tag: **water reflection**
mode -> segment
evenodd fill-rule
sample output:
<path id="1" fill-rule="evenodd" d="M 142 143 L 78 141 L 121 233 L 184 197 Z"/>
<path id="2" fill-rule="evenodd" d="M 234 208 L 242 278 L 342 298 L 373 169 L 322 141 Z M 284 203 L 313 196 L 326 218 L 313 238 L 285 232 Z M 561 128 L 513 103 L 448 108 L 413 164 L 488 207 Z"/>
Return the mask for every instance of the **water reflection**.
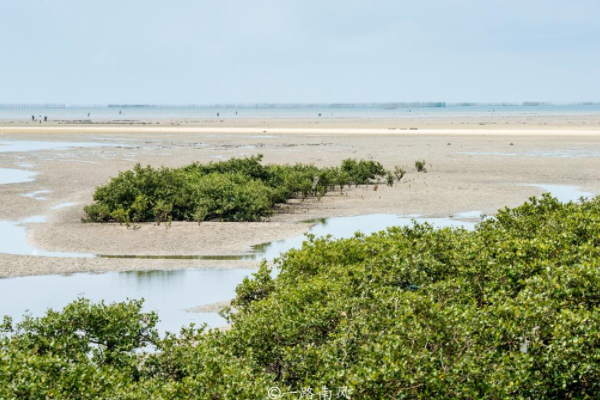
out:
<path id="1" fill-rule="evenodd" d="M 438 228 L 451 227 L 470 229 L 474 229 L 475 222 L 463 221 L 451 218 L 433 218 L 411 217 L 383 214 L 372 214 L 350 217 L 339 217 L 318 219 L 303 221 L 314 224 L 308 232 L 316 237 L 324 237 L 329 235 L 334 239 L 354 237 L 355 232 L 360 232 L 366 235 L 381 231 L 394 226 L 411 226 L 414 222 L 421 223 L 428 223 Z M 267 259 L 272 260 L 276 258 L 282 253 L 295 248 L 300 248 L 306 240 L 306 234 L 301 234 L 290 238 L 261 244 L 252 247 L 252 251 L 246 254 L 234 255 L 99 255 L 100 258 L 149 259 L 174 259 L 187 260 L 191 259 L 206 260 L 221 260 L 246 261 Z M 466 219 L 473 217 L 462 217 Z"/>
<path id="2" fill-rule="evenodd" d="M 93 254 L 83 253 L 73 253 L 49 251 L 37 248 L 28 242 L 27 232 L 26 227 L 22 224 L 35 223 L 45 223 L 45 216 L 35 216 L 17 222 L 5 221 L 0 221 L 0 253 L 9 254 L 54 257 L 85 258 L 90 258 L 95 256 Z"/>
<path id="3" fill-rule="evenodd" d="M 28 310 L 35 316 L 42 315 L 47 308 L 60 309 L 80 295 L 95 301 L 122 301 L 128 298 L 146 298 L 146 310 L 156 310 L 161 318 L 160 331 L 178 331 L 180 327 L 192 323 L 206 323 L 213 327 L 222 325 L 225 321 L 216 313 L 189 313 L 184 310 L 201 305 L 215 303 L 233 298 L 235 294 L 235 288 L 251 270 L 205 269 L 140 272 L 128 272 L 97 274 L 77 274 L 69 276 L 41 276 L 0 279 L 0 315 L 9 315 L 17 320 Z M 403 216 L 380 214 L 321 219 L 305 221 L 313 224 L 309 233 L 319 237 L 330 235 L 334 238 L 350 238 L 358 231 L 366 235 L 394 226 L 409 226 L 414 222 L 427 223 L 439 228 L 451 227 L 473 229 L 481 215 L 481 211 L 470 211 L 456 214 L 455 218 L 425 218 L 418 216 Z M 97 257 L 92 254 L 49 252 L 34 248 L 27 241 L 26 228 L 21 224 L 45 222 L 45 218 L 37 216 L 17 222 L 0 221 L 0 253 L 70 257 Z M 236 260 L 257 260 L 265 258 L 271 260 L 291 249 L 301 247 L 306 238 L 305 234 L 286 239 L 255 246 L 250 253 L 242 255 L 194 256 L 99 256 L 113 258 Z M 593 195 L 571 186 L 534 184 L 529 186 L 534 186 L 550 192 L 562 202 L 575 200 Z"/>
<path id="4" fill-rule="evenodd" d="M 64 202 L 52 207 L 51 209 L 54 210 L 58 210 L 63 208 L 70 207 L 78 204 L 74 202 Z"/>
<path id="5" fill-rule="evenodd" d="M 185 310 L 203 304 L 208 304 L 228 300 L 235 296 L 235 288 L 252 270 L 234 269 L 209 269 L 136 272 L 116 272 L 100 274 L 76 274 L 68 276 L 53 275 L 0 279 L 0 315 L 10 315 L 16 322 L 28 311 L 35 316 L 41 316 L 49 308 L 59 310 L 79 296 L 83 296 L 95 302 L 101 301 L 112 302 L 144 298 L 146 311 L 157 311 L 160 318 L 159 328 L 161 332 L 178 332 L 182 326 L 192 323 L 198 324 L 206 323 L 211 327 L 223 326 L 225 322 L 217 313 L 190 313 Z"/>
<path id="6" fill-rule="evenodd" d="M 399 226 L 411 226 L 414 222 L 421 223 L 428 223 L 438 228 L 453 227 L 457 228 L 474 229 L 475 222 L 463 221 L 451 218 L 436 218 L 408 217 L 395 215 L 381 214 L 372 214 L 350 217 L 345 217 L 329 218 L 309 221 L 316 224 L 310 229 L 309 233 L 318 237 L 324 237 L 329 235 L 336 239 L 346 238 L 350 238 L 354 236 L 356 231 L 367 235 L 384 230 L 390 227 Z M 294 237 L 287 239 L 259 245 L 254 247 L 254 255 L 257 259 L 261 259 L 265 258 L 271 260 L 277 257 L 282 253 L 294 248 L 300 248 L 306 240 L 306 235 L 299 235 Z"/>
<path id="7" fill-rule="evenodd" d="M 0 168 L 0 185 L 19 183 L 29 182 L 33 181 L 38 172 L 23 170 L 7 168 Z"/>
<path id="8" fill-rule="evenodd" d="M 32 220 L 25 220 L 17 222 L 0 221 L 0 253 L 60 257 L 143 259 L 188 260 L 233 261 L 272 260 L 282 253 L 294 248 L 300 248 L 307 237 L 303 234 L 282 240 L 256 245 L 247 254 L 217 255 L 122 255 L 78 253 L 67 253 L 48 251 L 36 248 L 28 243 L 26 228 L 22 224 Z M 461 227 L 467 229 L 474 229 L 476 222 L 481 216 L 481 211 L 469 211 L 459 213 L 449 218 L 426 218 L 419 216 L 403 216 L 384 214 L 376 214 L 347 217 L 338 217 L 310 220 L 305 222 L 314 224 L 308 233 L 320 237 L 330 235 L 334 238 L 349 238 L 359 231 L 366 235 L 381 231 L 393 226 L 411 226 L 413 222 L 422 223 L 428 223 L 438 228 L 451 227 Z M 592 197 L 592 193 L 580 191 L 574 186 L 558 185 L 531 184 L 523 186 L 537 187 L 549 192 L 561 202 L 575 201 L 582 197 L 587 198 Z M 57 209 L 71 205 L 74 203 L 62 203 L 52 209 Z"/>
<path id="9" fill-rule="evenodd" d="M 473 152 L 459 152 L 458 155 L 481 156 L 488 156 L 529 157 L 540 157 L 563 158 L 577 158 L 596 157 L 600 157 L 600 151 L 573 149 L 566 149 L 562 150 L 536 150 L 524 152 L 501 152 L 495 151 L 483 152 L 479 151 Z"/>
<path id="10" fill-rule="evenodd" d="M 533 184 L 522 185 L 527 186 L 542 188 L 545 192 L 548 192 L 559 201 L 565 203 L 572 201 L 577 201 L 581 198 L 588 199 L 594 196 L 594 194 L 589 192 L 580 191 L 577 187 L 571 186 L 559 185 Z"/>
<path id="11" fill-rule="evenodd" d="M 120 144 L 108 143 L 86 142 L 55 142 L 33 141 L 8 141 L 4 140 L 0 142 L 0 153 L 23 152 L 50 150 L 63 150 L 71 148 L 87 148 L 104 146 L 105 147 L 116 147 Z"/>

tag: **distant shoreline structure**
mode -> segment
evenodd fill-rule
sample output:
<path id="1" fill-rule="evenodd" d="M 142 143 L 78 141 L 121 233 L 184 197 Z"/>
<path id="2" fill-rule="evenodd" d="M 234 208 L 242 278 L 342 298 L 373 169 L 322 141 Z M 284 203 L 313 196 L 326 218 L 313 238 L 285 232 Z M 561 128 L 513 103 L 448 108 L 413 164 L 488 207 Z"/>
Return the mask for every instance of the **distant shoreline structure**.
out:
<path id="1" fill-rule="evenodd" d="M 462 107 L 507 107 L 566 106 L 600 106 L 600 102 L 579 102 L 561 103 L 530 101 L 518 102 L 481 103 L 473 102 L 383 102 L 361 103 L 225 103 L 203 104 L 81 104 L 46 103 L 0 103 L 0 109 L 46 109 L 50 108 L 65 109 L 99 108 L 140 109 L 303 109 L 351 109 L 355 108 L 372 109 L 394 109 L 417 108 L 439 108 Z"/>

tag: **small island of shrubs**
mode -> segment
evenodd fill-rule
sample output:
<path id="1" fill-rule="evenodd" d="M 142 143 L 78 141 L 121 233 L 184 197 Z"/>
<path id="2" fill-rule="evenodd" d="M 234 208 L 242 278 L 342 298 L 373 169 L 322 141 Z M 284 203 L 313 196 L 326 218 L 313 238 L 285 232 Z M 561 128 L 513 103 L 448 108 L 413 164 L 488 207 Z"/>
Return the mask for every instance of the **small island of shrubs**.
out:
<path id="1" fill-rule="evenodd" d="M 310 164 L 280 165 L 262 165 L 262 155 L 245 158 L 235 158 L 225 161 L 204 164 L 196 163 L 178 168 L 159 168 L 136 166 L 131 170 L 120 173 L 107 184 L 96 189 L 93 197 L 94 203 L 84 207 L 88 222 L 105 222 L 114 221 L 124 223 L 186 221 L 201 222 L 207 220 L 232 221 L 258 221 L 273 214 L 274 207 L 293 198 L 323 197 L 328 191 L 341 190 L 351 185 L 365 185 L 384 181 L 390 186 L 404 176 L 405 170 L 397 166 L 394 171 L 386 170 L 381 163 L 369 160 L 344 159 L 339 167 L 320 168 Z"/>

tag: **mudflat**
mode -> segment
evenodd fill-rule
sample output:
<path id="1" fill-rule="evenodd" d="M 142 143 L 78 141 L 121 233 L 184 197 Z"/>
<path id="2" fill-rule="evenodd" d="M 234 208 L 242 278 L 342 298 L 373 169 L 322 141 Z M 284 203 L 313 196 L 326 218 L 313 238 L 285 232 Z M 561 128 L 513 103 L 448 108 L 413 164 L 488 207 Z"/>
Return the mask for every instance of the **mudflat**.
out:
<path id="1" fill-rule="evenodd" d="M 306 233 L 311 225 L 301 222 L 309 219 L 382 213 L 389 214 L 446 217 L 462 212 L 477 211 L 490 214 L 503 206 L 515 206 L 543 191 L 530 184 L 571 185 L 590 193 L 600 194 L 597 172 L 600 168 L 600 114 L 563 115 L 543 114 L 522 115 L 480 114 L 430 117 L 416 115 L 398 119 L 344 119 L 148 120 L 119 124 L 109 121 L 78 123 L 66 121 L 35 124 L 17 120 L 0 120 L 0 168 L 37 172 L 31 181 L 0 185 L 0 220 L 26 228 L 29 245 L 50 252 L 135 256 L 235 255 L 247 253 L 253 246 Z M 91 203 L 94 190 L 119 172 L 132 168 L 135 164 L 176 167 L 196 161 L 206 162 L 262 154 L 266 163 L 313 163 L 319 166 L 337 165 L 345 158 L 372 159 L 382 162 L 385 167 L 404 166 L 409 173 L 392 188 L 384 184 L 353 188 L 343 193 L 332 192 L 320 200 L 294 201 L 278 210 L 268 221 L 257 223 L 175 222 L 169 227 L 147 223 L 134 230 L 118 224 L 81 223 L 84 205 Z M 222 268 L 257 267 L 258 260 L 183 260 L 52 257 L 27 254 L 0 254 L 0 277 L 27 275 L 124 270 L 211 267 Z M 2 148 L 13 141 L 37 141 L 66 143 L 57 149 L 2 152 Z M 426 160 L 427 173 L 418 173 L 413 166 L 416 160 Z M 46 222 L 26 222 L 31 216 L 46 216 Z M 95 143 L 87 148 L 81 143 Z"/>

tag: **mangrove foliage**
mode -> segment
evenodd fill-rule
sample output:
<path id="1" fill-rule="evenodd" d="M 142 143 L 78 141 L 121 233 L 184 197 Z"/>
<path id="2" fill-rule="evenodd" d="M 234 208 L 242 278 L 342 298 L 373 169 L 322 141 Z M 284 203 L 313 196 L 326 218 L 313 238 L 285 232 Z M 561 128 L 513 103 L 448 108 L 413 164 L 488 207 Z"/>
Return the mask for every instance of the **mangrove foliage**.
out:
<path id="1" fill-rule="evenodd" d="M 390 185 L 402 178 L 405 171 L 398 167 L 394 172 L 386 170 L 381 163 L 374 161 L 346 159 L 337 167 L 321 168 L 307 164 L 283 165 L 261 165 L 262 155 L 251 157 L 204 164 L 196 163 L 179 168 L 159 168 L 136 166 L 131 170 L 122 172 L 105 185 L 97 188 L 93 196 L 94 203 L 85 207 L 87 221 L 96 222 L 114 221 L 127 223 L 134 222 L 193 221 L 201 222 L 207 220 L 234 221 L 258 221 L 271 215 L 275 205 L 285 203 L 292 198 L 322 197 L 330 190 L 341 190 L 350 185 L 364 185 L 384 181 Z"/>
<path id="2" fill-rule="evenodd" d="M 41 318 L 28 317 L 17 325 L 6 319 L 0 339 L 0 399 L 241 399 L 300 398 L 295 395 L 272 397 L 285 393 L 332 394 L 354 399 L 594 399 L 600 396 L 600 199 L 564 204 L 545 194 L 514 209 L 501 209 L 494 218 L 484 220 L 472 231 L 460 229 L 435 229 L 426 224 L 394 228 L 368 236 L 357 234 L 351 239 L 309 238 L 301 249 L 288 251 L 276 263 L 276 277 L 265 263 L 256 274 L 239 285 L 232 309 L 223 312 L 231 326 L 230 331 L 184 329 L 178 336 L 159 337 L 155 329 L 156 315 L 143 312 L 139 301 L 106 305 L 79 300 L 59 312 L 50 311 Z"/>

